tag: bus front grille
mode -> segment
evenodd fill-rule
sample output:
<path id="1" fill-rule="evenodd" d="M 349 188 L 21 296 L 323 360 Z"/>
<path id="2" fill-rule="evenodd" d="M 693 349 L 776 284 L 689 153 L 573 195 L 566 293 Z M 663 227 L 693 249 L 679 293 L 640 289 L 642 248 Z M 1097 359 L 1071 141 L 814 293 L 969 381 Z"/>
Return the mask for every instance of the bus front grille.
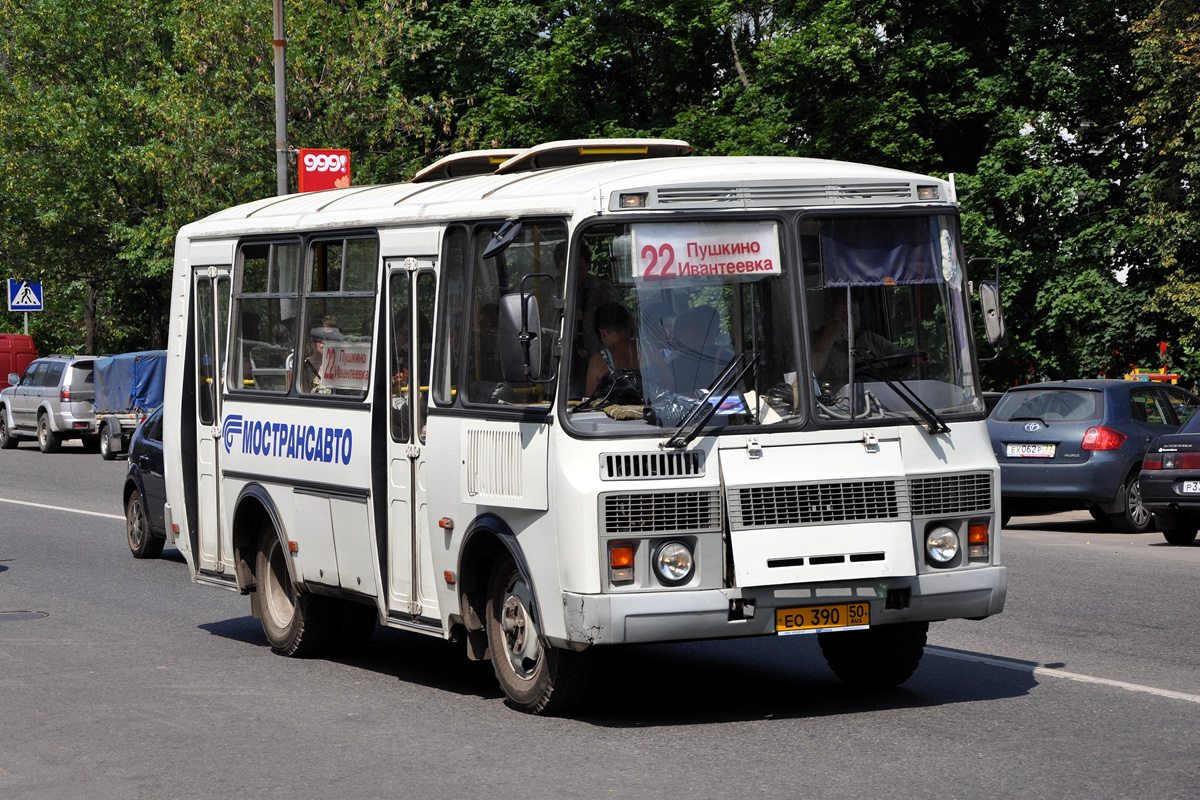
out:
<path id="1" fill-rule="evenodd" d="M 984 472 L 915 478 L 909 480 L 913 516 L 927 516 L 983 512 L 992 510 L 992 473 Z"/>
<path id="2" fill-rule="evenodd" d="M 703 532 L 721 530 L 720 497 L 716 490 L 680 491 L 610 494 L 603 496 L 603 531 L 610 535 L 664 532 Z"/>
<path id="3" fill-rule="evenodd" d="M 878 480 L 874 481 L 848 481 L 804 484 L 759 486 L 735 488 L 728 491 L 731 528 L 740 529 L 900 519 L 910 516 L 907 487 L 903 481 Z"/>
<path id="4" fill-rule="evenodd" d="M 702 477 L 705 473 L 705 455 L 703 451 L 682 452 L 630 453 L 606 453 L 600 455 L 600 480 L 654 479 L 684 477 Z"/>

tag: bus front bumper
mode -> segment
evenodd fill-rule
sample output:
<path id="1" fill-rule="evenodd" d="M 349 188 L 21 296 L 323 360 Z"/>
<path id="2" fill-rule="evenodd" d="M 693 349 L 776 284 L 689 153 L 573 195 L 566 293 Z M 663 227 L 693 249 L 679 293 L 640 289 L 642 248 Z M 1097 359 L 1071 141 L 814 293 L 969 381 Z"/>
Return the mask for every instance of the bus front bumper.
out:
<path id="1" fill-rule="evenodd" d="M 776 634 L 775 610 L 859 601 L 869 601 L 871 626 L 913 621 L 936 621 L 959 618 L 980 619 L 1003 611 L 1008 580 L 1005 567 L 995 566 L 907 577 L 808 585 L 594 595 L 563 593 L 567 641 L 550 640 L 552 645 L 574 649 L 588 645 L 626 644 L 725 638 Z"/>

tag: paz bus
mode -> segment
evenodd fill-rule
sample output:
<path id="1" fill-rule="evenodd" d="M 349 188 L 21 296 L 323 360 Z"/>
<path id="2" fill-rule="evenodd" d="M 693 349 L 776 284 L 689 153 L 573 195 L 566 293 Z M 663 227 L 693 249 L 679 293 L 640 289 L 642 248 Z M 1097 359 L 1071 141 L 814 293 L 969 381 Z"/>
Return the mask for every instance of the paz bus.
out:
<path id="1" fill-rule="evenodd" d="M 985 618 L 1003 610 L 1007 583 L 1000 550 L 998 470 L 987 435 L 973 321 L 977 293 L 989 343 L 1003 340 L 996 283 L 967 278 L 953 181 L 857 164 L 795 158 L 700 157 L 682 140 L 627 139 L 555 142 L 512 151 L 474 151 L 445 158 L 406 182 L 273 197 L 224 210 L 180 229 L 174 259 L 166 406 L 177 410 L 165 428 L 168 535 L 184 556 L 193 582 L 243 593 L 274 652 L 299 657 L 364 646 L 377 624 L 461 642 L 470 659 L 490 659 L 508 704 L 527 713 L 563 713 L 586 696 L 595 649 L 629 644 L 813 633 L 835 675 L 855 685 L 897 685 L 919 666 L 930 621 Z"/>

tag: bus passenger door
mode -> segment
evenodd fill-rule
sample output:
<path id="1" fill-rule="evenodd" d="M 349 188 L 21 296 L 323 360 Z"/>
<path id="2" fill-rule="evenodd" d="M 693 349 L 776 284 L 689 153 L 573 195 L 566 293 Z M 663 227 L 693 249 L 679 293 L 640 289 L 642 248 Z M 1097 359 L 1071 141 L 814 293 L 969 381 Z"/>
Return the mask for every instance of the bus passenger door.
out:
<path id="1" fill-rule="evenodd" d="M 196 442 L 198 485 L 198 550 L 197 567 L 201 572 L 224 573 L 224 554 L 221 547 L 220 526 L 221 507 L 219 461 L 222 416 L 221 407 L 224 380 L 226 339 L 230 301 L 230 267 L 199 267 L 194 274 L 195 322 L 194 376 L 196 391 Z"/>
<path id="2" fill-rule="evenodd" d="M 430 549 L 424 478 L 424 445 L 431 359 L 432 330 L 431 326 L 436 290 L 436 278 L 431 261 L 411 259 L 389 262 L 388 290 L 389 294 L 388 355 L 391 374 L 390 413 L 390 434 L 388 442 L 388 551 L 389 565 L 388 610 L 390 616 L 417 621 L 440 622 Z"/>

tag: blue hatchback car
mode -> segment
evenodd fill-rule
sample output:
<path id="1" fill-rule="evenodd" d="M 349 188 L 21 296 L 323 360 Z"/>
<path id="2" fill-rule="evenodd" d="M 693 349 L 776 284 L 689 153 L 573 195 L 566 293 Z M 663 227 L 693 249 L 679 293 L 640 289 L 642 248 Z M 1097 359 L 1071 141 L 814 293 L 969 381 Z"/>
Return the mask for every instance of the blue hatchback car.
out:
<path id="1" fill-rule="evenodd" d="M 1151 528 L 1152 516 L 1142 503 L 1138 476 L 1149 444 L 1157 436 L 1173 433 L 1200 408 L 1200 398 L 1177 387 L 1140 381 L 1094 379 L 1049 382 L 1016 387 L 1006 393 L 988 418 L 989 435 L 1001 470 L 1002 522 L 1013 516 L 1087 508 L 1094 518 L 1124 532 L 1142 532 Z"/>
<path id="2" fill-rule="evenodd" d="M 166 498 L 162 436 L 163 422 L 163 409 L 159 408 L 146 417 L 139 425 L 131 439 L 128 454 L 128 468 L 123 490 L 128 545 L 135 558 L 155 558 L 161 554 L 166 539 L 164 506 Z"/>

